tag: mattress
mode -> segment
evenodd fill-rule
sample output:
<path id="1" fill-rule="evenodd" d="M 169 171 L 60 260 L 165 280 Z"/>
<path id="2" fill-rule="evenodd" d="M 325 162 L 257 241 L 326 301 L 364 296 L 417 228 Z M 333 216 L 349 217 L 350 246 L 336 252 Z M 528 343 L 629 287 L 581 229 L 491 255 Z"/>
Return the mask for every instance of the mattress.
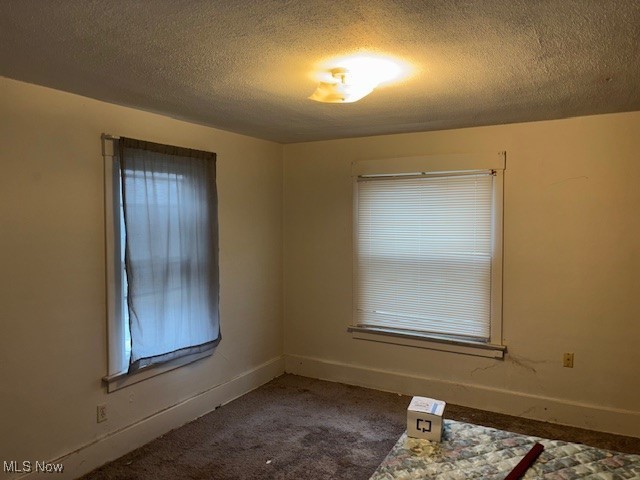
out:
<path id="1" fill-rule="evenodd" d="M 527 471 L 523 478 L 555 480 L 587 479 L 596 480 L 640 479 L 640 455 L 620 453 L 563 441 L 543 439 L 451 420 L 444 420 L 443 439 L 440 443 L 410 438 L 404 433 L 369 480 L 405 480 L 430 479 L 453 480 L 482 479 L 504 479 L 537 441 L 544 446 L 544 450 L 538 459 Z"/>

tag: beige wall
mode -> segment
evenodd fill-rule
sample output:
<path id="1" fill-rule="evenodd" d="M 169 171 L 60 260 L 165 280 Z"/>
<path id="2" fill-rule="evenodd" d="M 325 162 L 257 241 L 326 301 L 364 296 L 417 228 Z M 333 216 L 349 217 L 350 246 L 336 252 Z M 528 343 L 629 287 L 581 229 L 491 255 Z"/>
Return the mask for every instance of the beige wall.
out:
<path id="1" fill-rule="evenodd" d="M 285 145 L 285 349 L 288 371 L 408 393 L 439 396 L 451 402 L 564 423 L 640 436 L 640 383 L 637 376 L 640 363 L 640 165 L 640 112 L 522 124 Z M 352 197 L 350 170 L 353 160 L 431 154 L 495 152 L 507 150 L 507 168 L 505 172 L 503 338 L 509 352 L 504 361 L 352 339 L 345 329 L 350 322 L 352 299 Z M 562 352 L 575 352 L 575 369 L 562 366 Z"/>
<path id="2" fill-rule="evenodd" d="M 0 425 L 0 460 L 53 460 L 86 446 L 94 455 L 71 455 L 69 478 L 212 408 L 282 371 L 283 332 L 288 371 L 408 393 L 432 394 L 452 402 L 604 430 L 640 435 L 640 389 L 636 371 L 640 362 L 639 281 L 640 197 L 640 113 L 596 116 L 560 121 L 287 145 L 280 145 L 6 79 L 0 79 Z M 505 182 L 504 339 L 510 354 L 502 361 L 351 339 L 346 330 L 351 314 L 351 160 L 425 154 L 493 152 L 507 150 Z M 100 379 L 107 372 L 104 240 L 103 170 L 99 136 L 105 132 L 218 152 L 222 321 L 223 342 L 212 357 L 107 395 Z M 96 424 L 96 404 L 107 403 L 109 421 Z M 575 352 L 575 369 L 561 368 L 561 354 Z M 283 275 L 283 190 L 284 194 L 284 288 Z M 283 327 L 283 290 L 285 294 L 285 323 Z"/>
<path id="3" fill-rule="evenodd" d="M 0 426 L 0 460 L 52 460 L 134 424 L 149 425 L 151 417 L 217 386 L 223 386 L 269 361 L 280 358 L 280 373 L 282 366 L 282 145 L 276 144 L 27 84 L 0 78 Z M 100 379 L 107 373 L 104 238 L 103 164 L 100 135 L 104 132 L 217 152 L 220 238 L 221 312 L 222 341 L 212 357 L 107 395 Z M 109 421 L 96 424 L 96 405 L 107 403 Z M 217 405 L 201 405 L 197 416 Z"/>

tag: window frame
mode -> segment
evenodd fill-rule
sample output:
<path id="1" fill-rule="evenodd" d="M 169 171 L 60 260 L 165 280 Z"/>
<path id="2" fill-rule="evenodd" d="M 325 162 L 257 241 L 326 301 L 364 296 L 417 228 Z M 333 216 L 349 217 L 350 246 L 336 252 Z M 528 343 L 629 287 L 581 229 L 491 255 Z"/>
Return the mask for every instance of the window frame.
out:
<path id="1" fill-rule="evenodd" d="M 211 355 L 209 352 L 196 353 L 171 360 L 161 364 L 148 366 L 131 373 L 119 368 L 122 363 L 124 349 L 122 343 L 123 336 L 124 294 L 125 283 L 123 281 L 124 262 L 120 254 L 122 246 L 121 241 L 120 208 L 121 200 L 120 173 L 116 166 L 116 156 L 115 152 L 116 144 L 120 137 L 107 134 L 101 134 L 104 175 L 105 249 L 106 279 L 107 335 L 107 374 L 101 378 L 109 393 L 144 380 L 181 367 Z"/>
<path id="2" fill-rule="evenodd" d="M 352 243 L 352 279 L 353 283 L 352 312 L 347 330 L 354 339 L 366 340 L 464 354 L 503 359 L 506 349 L 502 337 L 503 246 L 504 186 L 504 172 L 506 165 L 506 151 L 496 154 L 448 155 L 436 155 L 361 160 L 352 162 Z M 450 336 L 379 327 L 369 327 L 357 325 L 355 320 L 357 307 L 356 296 L 358 277 L 358 178 L 382 176 L 387 177 L 429 174 L 444 174 L 483 171 L 494 170 L 492 205 L 492 241 L 491 276 L 490 337 L 487 342 L 477 341 Z"/>

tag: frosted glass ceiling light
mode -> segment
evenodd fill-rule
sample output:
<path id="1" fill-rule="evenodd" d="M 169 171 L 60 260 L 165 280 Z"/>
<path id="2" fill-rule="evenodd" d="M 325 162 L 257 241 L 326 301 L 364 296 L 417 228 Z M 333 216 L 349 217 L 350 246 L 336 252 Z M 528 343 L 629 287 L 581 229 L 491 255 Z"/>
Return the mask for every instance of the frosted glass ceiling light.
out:
<path id="1" fill-rule="evenodd" d="M 407 75 L 408 68 L 391 59 L 371 54 L 367 55 L 348 56 L 330 60 L 334 67 L 329 69 L 326 66 L 328 62 L 321 66 L 322 73 L 318 75 L 320 81 L 316 90 L 309 98 L 316 101 L 328 103 L 350 103 L 358 101 L 370 93 L 381 84 L 397 80 Z"/>
<path id="2" fill-rule="evenodd" d="M 369 82 L 360 82 L 360 84 L 355 84 L 349 70 L 342 68 L 335 68 L 330 70 L 331 76 L 331 81 L 320 81 L 316 90 L 309 98 L 316 101 L 327 103 L 351 103 L 359 100 L 373 91 L 376 85 Z"/>

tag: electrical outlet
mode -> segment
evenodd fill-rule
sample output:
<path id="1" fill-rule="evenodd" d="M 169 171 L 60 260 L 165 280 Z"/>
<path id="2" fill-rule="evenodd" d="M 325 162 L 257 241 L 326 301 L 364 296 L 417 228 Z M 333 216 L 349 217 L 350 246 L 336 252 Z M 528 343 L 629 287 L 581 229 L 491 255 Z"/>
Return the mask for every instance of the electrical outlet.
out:
<path id="1" fill-rule="evenodd" d="M 569 368 L 573 368 L 574 366 L 574 353 L 564 353 L 563 358 L 563 366 Z"/>
<path id="2" fill-rule="evenodd" d="M 97 423 L 99 423 L 103 422 L 107 420 L 107 405 L 105 404 L 99 404 L 101 405 L 97 405 Z"/>

